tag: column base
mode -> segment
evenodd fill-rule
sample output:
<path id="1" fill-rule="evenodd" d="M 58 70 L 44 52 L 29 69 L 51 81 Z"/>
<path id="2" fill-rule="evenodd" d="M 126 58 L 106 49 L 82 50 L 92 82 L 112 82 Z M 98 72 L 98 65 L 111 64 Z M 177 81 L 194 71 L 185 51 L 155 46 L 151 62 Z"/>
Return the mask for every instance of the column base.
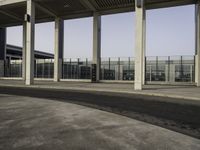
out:
<path id="1" fill-rule="evenodd" d="M 25 83 L 25 85 L 33 85 L 34 83 L 34 81 L 32 80 L 26 80 Z"/>
<path id="2" fill-rule="evenodd" d="M 134 89 L 137 90 L 142 90 L 143 87 L 141 82 L 135 82 L 134 85 Z"/>

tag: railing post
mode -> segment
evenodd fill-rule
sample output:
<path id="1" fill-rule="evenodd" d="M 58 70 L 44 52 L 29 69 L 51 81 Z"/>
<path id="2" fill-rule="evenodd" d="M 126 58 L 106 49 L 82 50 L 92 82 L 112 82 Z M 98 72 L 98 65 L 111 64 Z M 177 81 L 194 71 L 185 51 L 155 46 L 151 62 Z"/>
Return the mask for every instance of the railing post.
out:
<path id="1" fill-rule="evenodd" d="M 170 56 L 168 56 L 168 79 L 167 79 L 169 83 L 170 79 Z"/>

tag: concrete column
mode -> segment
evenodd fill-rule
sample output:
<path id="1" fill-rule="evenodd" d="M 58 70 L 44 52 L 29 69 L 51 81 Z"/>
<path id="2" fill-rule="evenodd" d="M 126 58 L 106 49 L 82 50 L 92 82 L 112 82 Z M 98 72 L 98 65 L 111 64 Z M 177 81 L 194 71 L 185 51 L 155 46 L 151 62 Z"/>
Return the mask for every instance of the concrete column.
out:
<path id="1" fill-rule="evenodd" d="M 33 0 L 27 0 L 27 19 L 25 23 L 26 23 L 26 42 L 23 46 L 27 47 L 26 48 L 25 56 L 26 66 L 26 74 L 25 83 L 26 85 L 30 85 L 33 84 L 34 80 L 34 47 L 35 29 L 35 4 Z"/>
<path id="2" fill-rule="evenodd" d="M 142 86 L 144 81 L 144 62 L 145 42 L 146 44 L 145 37 L 145 13 L 146 13 L 144 4 L 143 0 L 141 0 L 141 6 L 140 4 L 136 5 L 135 11 L 136 15 L 136 39 L 135 56 L 135 83 L 134 81 L 135 86 L 135 90 L 142 90 Z"/>
<path id="3" fill-rule="evenodd" d="M 195 12 L 195 18 L 196 34 L 196 39 L 195 37 L 196 41 L 195 39 L 196 44 L 194 45 L 196 45 L 195 48 L 196 46 L 195 59 L 195 81 L 198 87 L 200 86 L 200 2 L 197 2 Z"/>
<path id="4" fill-rule="evenodd" d="M 27 28 L 26 27 L 26 23 L 24 23 L 23 26 L 23 43 L 22 58 L 22 77 L 25 82 L 26 79 L 26 32 Z"/>
<path id="5" fill-rule="evenodd" d="M 55 21 L 55 46 L 54 63 L 54 81 L 57 82 L 62 78 L 62 66 L 64 47 L 64 21 L 62 19 L 58 18 L 56 18 Z"/>
<path id="6" fill-rule="evenodd" d="M 144 61 L 143 66 L 143 73 L 144 71 L 143 76 L 143 85 L 147 84 L 146 83 L 145 79 L 146 81 L 146 59 L 145 61 L 146 53 L 146 39 L 145 41 L 146 37 L 146 13 L 144 13 L 143 26 L 143 39 L 144 37 L 143 44 L 144 49 L 143 56 L 143 63 Z"/>
<path id="7" fill-rule="evenodd" d="M 98 83 L 100 79 L 101 61 L 101 16 L 97 13 L 95 11 L 93 18 L 93 64 L 96 64 L 96 79 Z"/>
<path id="8" fill-rule="evenodd" d="M 6 28 L 0 28 L 0 77 L 4 77 L 5 67 L 6 53 Z"/>

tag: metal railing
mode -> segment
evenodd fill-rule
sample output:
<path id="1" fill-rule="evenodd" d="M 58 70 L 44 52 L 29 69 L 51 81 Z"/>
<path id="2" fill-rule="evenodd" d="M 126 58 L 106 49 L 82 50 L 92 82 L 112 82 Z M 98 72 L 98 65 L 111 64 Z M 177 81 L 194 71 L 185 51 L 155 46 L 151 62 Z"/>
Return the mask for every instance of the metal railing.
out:
<path id="1" fill-rule="evenodd" d="M 22 77 L 22 60 L 6 60 L 4 66 L 4 71 L 5 77 Z"/>
<path id="2" fill-rule="evenodd" d="M 194 70 L 195 62 L 195 57 L 193 56 L 170 56 L 166 57 L 146 57 L 146 81 L 150 81 L 150 82 L 154 81 L 169 82 L 194 82 L 195 78 L 195 68 Z"/>
<path id="3" fill-rule="evenodd" d="M 195 56 L 176 56 L 160 57 L 145 57 L 145 75 L 146 81 L 151 82 L 194 82 L 195 78 Z M 113 80 L 130 81 L 134 81 L 134 75 L 135 71 L 134 66 L 135 65 L 134 58 L 128 57 L 130 58 L 101 58 L 101 67 L 100 80 Z M 91 79 L 91 70 L 92 60 L 87 58 L 83 59 L 77 58 L 79 59 L 63 59 L 62 66 L 62 79 Z M 35 78 L 53 78 L 54 66 L 54 59 L 36 59 L 35 62 Z M 5 77 L 22 77 L 22 60 L 12 60 L 5 63 Z"/>
<path id="4" fill-rule="evenodd" d="M 79 59 L 65 59 L 63 60 L 62 69 L 62 75 L 63 79 L 90 79 L 91 77 L 91 66 L 92 62 L 91 59 L 85 58 L 87 59 L 83 59 L 77 58 Z"/>
<path id="5" fill-rule="evenodd" d="M 35 69 L 34 74 L 35 78 L 53 78 L 54 74 L 53 76 L 54 72 L 54 60 L 52 59 L 37 59 L 36 61 L 35 59 L 34 71 Z"/>
<path id="6" fill-rule="evenodd" d="M 101 80 L 134 80 L 134 58 L 130 58 L 130 57 L 128 58 L 103 58 L 101 61 Z"/>

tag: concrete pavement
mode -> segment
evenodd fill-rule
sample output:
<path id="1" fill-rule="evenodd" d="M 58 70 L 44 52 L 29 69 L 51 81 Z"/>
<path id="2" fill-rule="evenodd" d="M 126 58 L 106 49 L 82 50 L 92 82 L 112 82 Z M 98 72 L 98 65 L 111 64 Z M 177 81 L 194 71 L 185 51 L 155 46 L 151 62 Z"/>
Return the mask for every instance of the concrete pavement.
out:
<path id="1" fill-rule="evenodd" d="M 7 95 L 0 94 L 0 149 L 5 150 L 67 150 L 102 150 L 159 150 L 200 150 L 200 140 L 175 132 L 139 121 L 122 116 L 94 109 L 69 103 L 53 100 Z"/>
<path id="2" fill-rule="evenodd" d="M 35 84 L 30 86 L 25 86 L 23 81 L 21 80 L 0 80 L 0 86 L 21 87 L 42 88 L 54 89 L 63 90 L 94 91 L 101 92 L 106 92 L 128 94 L 139 94 L 153 96 L 157 96 L 175 98 L 190 100 L 200 100 L 200 87 L 196 87 L 193 85 L 164 85 L 145 85 L 143 91 L 138 91 L 134 90 L 134 83 L 98 83 L 78 82 L 63 82 L 41 81 L 35 81 Z"/>

